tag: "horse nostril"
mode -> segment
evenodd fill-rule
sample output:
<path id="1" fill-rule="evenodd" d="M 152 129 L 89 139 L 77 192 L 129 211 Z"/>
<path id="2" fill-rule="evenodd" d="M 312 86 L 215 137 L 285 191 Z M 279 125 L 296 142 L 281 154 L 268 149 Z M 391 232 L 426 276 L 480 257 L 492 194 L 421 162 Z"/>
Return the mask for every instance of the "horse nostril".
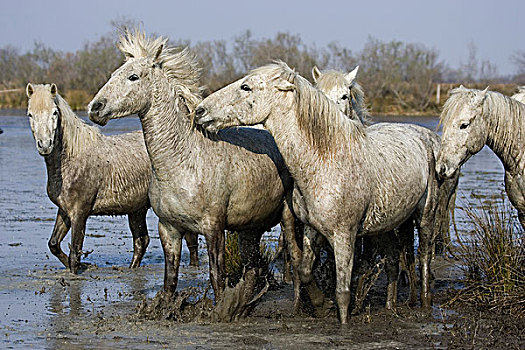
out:
<path id="1" fill-rule="evenodd" d="M 91 111 L 94 112 L 98 112 L 104 108 L 106 101 L 105 99 L 101 99 L 97 101 L 91 106 Z"/>
<path id="2" fill-rule="evenodd" d="M 446 169 L 447 170 L 445 165 L 443 163 L 439 168 L 438 174 L 441 176 L 442 176 L 446 173 Z"/>
<path id="3" fill-rule="evenodd" d="M 38 148 L 42 148 L 43 146 L 43 144 L 41 140 L 37 140 L 37 144 Z"/>
<path id="4" fill-rule="evenodd" d="M 206 110 L 202 107 L 198 107 L 195 111 L 196 115 L 200 117 L 204 116 L 206 114 Z"/>

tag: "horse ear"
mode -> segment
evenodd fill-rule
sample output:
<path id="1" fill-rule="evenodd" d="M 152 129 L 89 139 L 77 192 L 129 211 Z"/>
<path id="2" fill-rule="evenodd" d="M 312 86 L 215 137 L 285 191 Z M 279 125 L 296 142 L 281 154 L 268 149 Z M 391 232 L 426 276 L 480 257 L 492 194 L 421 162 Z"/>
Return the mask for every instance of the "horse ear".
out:
<path id="1" fill-rule="evenodd" d="M 127 61 L 132 58 L 134 58 L 134 55 L 128 52 L 123 52 L 123 53 L 125 57 L 125 61 Z"/>
<path id="2" fill-rule="evenodd" d="M 488 85 L 486 88 L 479 93 L 479 104 L 482 105 L 487 95 L 487 94 L 489 87 Z"/>
<path id="3" fill-rule="evenodd" d="M 28 83 L 26 87 L 26 93 L 29 99 L 33 95 L 34 91 L 34 89 L 31 83 Z"/>
<path id="4" fill-rule="evenodd" d="M 53 97 L 55 97 L 57 94 L 57 88 L 56 84 L 52 83 L 50 89 L 50 91 Z"/>
<path id="5" fill-rule="evenodd" d="M 295 85 L 285 80 L 275 85 L 275 89 L 276 88 L 280 91 L 293 91 L 296 89 Z"/>
<path id="6" fill-rule="evenodd" d="M 315 66 L 312 69 L 312 74 L 314 82 L 318 82 L 317 81 L 321 74 L 320 70 Z"/>
<path id="7" fill-rule="evenodd" d="M 359 69 L 359 66 L 356 66 L 356 68 L 347 74 L 345 75 L 345 79 L 349 82 L 351 83 L 352 82 L 355 80 Z"/>

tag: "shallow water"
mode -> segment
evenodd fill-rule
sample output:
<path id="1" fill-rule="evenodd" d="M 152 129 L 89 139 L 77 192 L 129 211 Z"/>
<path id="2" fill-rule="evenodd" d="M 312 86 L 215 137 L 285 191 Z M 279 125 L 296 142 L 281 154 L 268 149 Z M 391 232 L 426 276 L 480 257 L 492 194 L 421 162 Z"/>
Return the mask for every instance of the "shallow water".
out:
<path id="1" fill-rule="evenodd" d="M 140 268 L 133 271 L 127 268 L 132 256 L 132 238 L 127 226 L 127 217 L 93 217 L 88 220 L 84 250 L 93 252 L 82 260 L 91 265 L 77 277 L 69 274 L 47 248 L 47 242 L 53 227 L 56 208 L 46 196 L 46 175 L 44 161 L 37 153 L 27 119 L 23 116 L 2 116 L 0 111 L 0 127 L 4 132 L 0 137 L 0 348 L 63 348 L 73 344 L 75 348 L 161 348 L 169 344 L 173 347 L 193 348 L 200 344 L 205 348 L 224 347 L 247 332 L 253 335 L 255 340 L 241 343 L 245 347 L 280 348 L 276 343 L 263 339 L 273 332 L 277 335 L 282 324 L 269 322 L 254 330 L 255 325 L 186 325 L 154 327 L 156 325 L 129 325 L 123 321 L 121 326 L 132 330 L 114 329 L 119 323 L 105 324 L 108 317 L 117 318 L 127 316 L 144 296 L 151 297 L 162 288 L 163 280 L 163 256 L 157 232 L 157 219 L 150 209 L 147 219 L 151 242 Z M 498 200 L 503 190 L 503 172 L 501 163 L 491 151 L 485 148 L 463 167 L 460 181 L 457 204 L 477 207 L 488 201 Z M 201 268 L 189 268 L 188 250 L 184 247 L 179 289 L 189 286 L 205 286 L 207 282 L 206 255 L 204 249 L 200 250 Z M 114 121 L 101 130 L 105 133 L 117 133 L 140 129 L 138 119 L 128 118 Z M 411 121 L 435 130 L 437 118 L 426 117 L 412 118 L 385 118 L 389 120 Z M 309 339 L 303 325 L 288 326 L 303 337 L 291 336 L 288 331 L 282 336 L 284 343 Z M 460 232 L 467 232 L 470 226 L 461 211 L 457 210 L 456 219 Z M 332 320 L 327 321 L 326 327 L 336 327 Z M 64 241 L 63 248 L 67 252 L 68 235 Z M 274 238 L 279 234 L 277 230 L 268 237 Z M 200 237 L 200 247 L 205 248 L 204 240 Z M 383 346 L 403 346 L 397 343 Z M 321 342 L 321 338 L 309 340 Z"/>

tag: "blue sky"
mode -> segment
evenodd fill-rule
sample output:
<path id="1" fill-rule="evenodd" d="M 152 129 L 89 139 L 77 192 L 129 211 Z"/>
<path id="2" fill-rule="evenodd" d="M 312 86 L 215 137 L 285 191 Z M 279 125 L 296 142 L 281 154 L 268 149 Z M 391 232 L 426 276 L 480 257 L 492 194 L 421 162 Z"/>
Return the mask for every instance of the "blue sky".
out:
<path id="1" fill-rule="evenodd" d="M 168 36 L 173 39 L 188 39 L 192 42 L 221 39 L 228 41 L 248 28 L 255 37 L 273 37 L 275 33 L 284 31 L 300 35 L 303 42 L 321 47 L 331 42 L 336 42 L 356 52 L 362 49 L 369 35 L 384 41 L 399 40 L 412 43 L 420 43 L 437 50 L 440 58 L 454 68 L 467 60 L 469 43 L 474 43 L 478 50 L 478 59 L 490 61 L 496 65 L 500 74 L 512 74 L 517 70 L 510 58 L 517 50 L 525 51 L 525 1 L 515 0 L 488 1 L 484 0 L 441 0 L 437 1 L 411 0 L 383 1 L 367 0 L 355 1 L 298 1 L 294 0 L 236 1 L 229 0 L 217 1 L 97 0 L 90 1 L 58 0 L 46 1 L 22 0 L 18 1 L 2 1 L 0 5 L 0 47 L 11 45 L 23 51 L 31 49 L 36 40 L 57 50 L 74 51 L 80 48 L 88 41 L 95 40 L 112 30 L 110 20 L 125 18 L 141 21 L 145 30 Z"/>

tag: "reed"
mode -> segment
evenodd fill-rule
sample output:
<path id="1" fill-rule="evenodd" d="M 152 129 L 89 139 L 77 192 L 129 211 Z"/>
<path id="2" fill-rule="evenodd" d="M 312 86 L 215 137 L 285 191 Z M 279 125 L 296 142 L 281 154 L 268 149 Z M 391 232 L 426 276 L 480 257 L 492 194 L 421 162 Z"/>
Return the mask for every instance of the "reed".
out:
<path id="1" fill-rule="evenodd" d="M 525 237 L 523 229 L 513 214 L 513 210 L 508 203 L 503 201 L 482 206 L 481 209 L 475 209 L 471 206 L 462 208 L 472 223 L 472 230 L 469 235 L 457 236 L 459 258 L 465 273 L 465 288 L 457 291 L 449 302 L 451 304 L 461 302 L 483 309 L 494 310 L 520 317 L 525 317 Z"/>

